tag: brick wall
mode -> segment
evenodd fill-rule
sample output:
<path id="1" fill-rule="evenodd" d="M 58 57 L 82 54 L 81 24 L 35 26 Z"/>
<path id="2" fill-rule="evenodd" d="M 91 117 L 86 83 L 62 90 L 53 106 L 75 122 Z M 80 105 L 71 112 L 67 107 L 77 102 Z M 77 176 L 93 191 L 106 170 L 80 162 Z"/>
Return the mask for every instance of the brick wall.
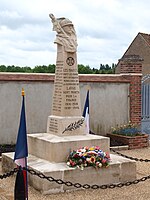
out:
<path id="1" fill-rule="evenodd" d="M 123 145 L 128 145 L 129 147 L 129 149 L 136 149 L 146 147 L 150 146 L 149 145 L 149 136 L 145 134 L 146 135 L 141 135 L 133 137 L 129 136 L 118 135 L 112 134 L 107 134 L 107 136 L 111 138 L 112 144 L 113 142 L 115 143 L 119 143 Z"/>
<path id="2" fill-rule="evenodd" d="M 120 66 L 120 73 L 125 75 L 124 76 L 129 80 L 130 80 L 130 89 L 129 93 L 130 99 L 130 120 L 132 123 L 141 124 L 141 88 L 142 70 L 142 65 L 143 59 L 139 57 L 141 56 L 135 55 L 127 55 L 129 56 L 125 56 L 121 59 L 119 60 L 121 61 Z"/>

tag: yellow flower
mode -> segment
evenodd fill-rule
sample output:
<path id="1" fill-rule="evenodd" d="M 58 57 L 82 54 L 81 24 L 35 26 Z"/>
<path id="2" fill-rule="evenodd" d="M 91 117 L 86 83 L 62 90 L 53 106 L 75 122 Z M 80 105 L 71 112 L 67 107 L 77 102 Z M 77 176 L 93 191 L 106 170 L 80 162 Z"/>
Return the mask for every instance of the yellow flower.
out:
<path id="1" fill-rule="evenodd" d="M 87 153 L 84 153 L 83 156 L 87 156 Z"/>
<path id="2" fill-rule="evenodd" d="M 91 151 L 95 149 L 94 147 L 90 147 L 89 150 L 91 150 Z"/>

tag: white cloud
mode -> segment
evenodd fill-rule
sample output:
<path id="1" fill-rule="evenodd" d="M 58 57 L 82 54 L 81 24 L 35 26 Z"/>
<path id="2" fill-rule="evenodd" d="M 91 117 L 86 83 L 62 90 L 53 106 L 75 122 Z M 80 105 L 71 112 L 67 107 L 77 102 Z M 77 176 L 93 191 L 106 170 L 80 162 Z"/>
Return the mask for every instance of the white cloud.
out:
<path id="1" fill-rule="evenodd" d="M 150 33 L 150 24 L 149 20 L 150 14 L 149 9 L 150 1 L 146 0 L 141 1 L 133 0 L 111 0 L 107 1 L 103 0 L 58 0 L 12 0 L 14 1 L 6 0 L 0 0 L 1 5 L 0 8 L 0 65 L 3 64 L 8 65 L 33 66 L 41 64 L 51 64 L 55 63 L 56 57 L 56 45 L 52 44 L 55 38 L 55 32 L 52 32 L 52 25 L 49 17 L 49 13 L 53 13 L 57 17 L 61 17 L 63 16 L 69 18 L 74 23 L 78 38 L 78 63 L 88 65 L 99 68 L 100 63 L 106 64 L 117 63 L 117 62 L 137 34 L 140 32 Z"/>

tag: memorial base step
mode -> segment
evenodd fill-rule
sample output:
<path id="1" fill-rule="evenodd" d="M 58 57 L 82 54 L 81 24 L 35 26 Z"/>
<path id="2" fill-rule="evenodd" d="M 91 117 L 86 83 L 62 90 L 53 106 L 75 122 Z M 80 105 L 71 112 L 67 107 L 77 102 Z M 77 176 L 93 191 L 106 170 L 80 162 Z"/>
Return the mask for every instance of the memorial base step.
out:
<path id="1" fill-rule="evenodd" d="M 62 137 L 55 135 L 47 133 L 39 133 L 35 134 L 28 134 L 28 142 L 29 154 L 31 154 L 40 158 L 47 160 L 51 162 L 65 162 L 70 152 L 71 151 L 76 150 L 85 146 L 91 147 L 92 146 L 98 146 L 105 152 L 109 152 L 110 139 L 107 137 L 89 134 L 85 135 L 65 136 Z"/>
<path id="2" fill-rule="evenodd" d="M 128 181 L 132 181 L 137 178 L 136 177 L 136 162 L 116 155 L 111 154 L 110 156 L 111 158 L 111 162 L 109 167 L 96 169 L 92 167 L 88 167 L 83 170 L 76 168 L 76 169 L 68 167 L 65 162 L 60 163 L 50 162 L 32 155 L 29 155 L 28 160 L 28 167 L 31 169 L 36 170 L 36 172 L 40 172 L 47 176 L 50 176 L 56 179 L 60 179 L 64 181 L 69 181 L 73 183 L 76 183 L 94 185 L 96 184 L 99 185 L 116 183 Z M 45 194 L 57 193 L 67 191 L 76 190 L 76 188 L 72 186 L 70 187 L 63 184 L 62 185 L 58 184 L 55 182 L 50 182 L 47 180 L 37 177 L 39 176 L 31 175 L 30 172 L 28 176 L 29 184 L 42 193 Z M 14 153 L 10 152 L 12 153 L 4 153 L 2 156 L 2 167 L 4 172 L 11 170 L 15 167 L 15 165 L 13 161 L 14 155 Z"/>

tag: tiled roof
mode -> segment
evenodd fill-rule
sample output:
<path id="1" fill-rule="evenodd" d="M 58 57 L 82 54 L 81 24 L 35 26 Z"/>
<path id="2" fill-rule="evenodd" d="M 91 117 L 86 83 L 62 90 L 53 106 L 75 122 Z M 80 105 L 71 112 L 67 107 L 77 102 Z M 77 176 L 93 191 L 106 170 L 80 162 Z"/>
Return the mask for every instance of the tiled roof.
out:
<path id="1" fill-rule="evenodd" d="M 147 45 L 150 46 L 150 34 L 142 33 L 140 31 L 131 43 L 123 55 L 122 58 L 126 55 L 126 53 L 132 44 L 139 35 L 143 38 Z M 118 67 L 119 64 L 121 59 L 119 59 L 117 65 Z"/>
<path id="2" fill-rule="evenodd" d="M 143 33 L 139 33 L 144 39 L 149 46 L 150 44 L 150 34 Z"/>

